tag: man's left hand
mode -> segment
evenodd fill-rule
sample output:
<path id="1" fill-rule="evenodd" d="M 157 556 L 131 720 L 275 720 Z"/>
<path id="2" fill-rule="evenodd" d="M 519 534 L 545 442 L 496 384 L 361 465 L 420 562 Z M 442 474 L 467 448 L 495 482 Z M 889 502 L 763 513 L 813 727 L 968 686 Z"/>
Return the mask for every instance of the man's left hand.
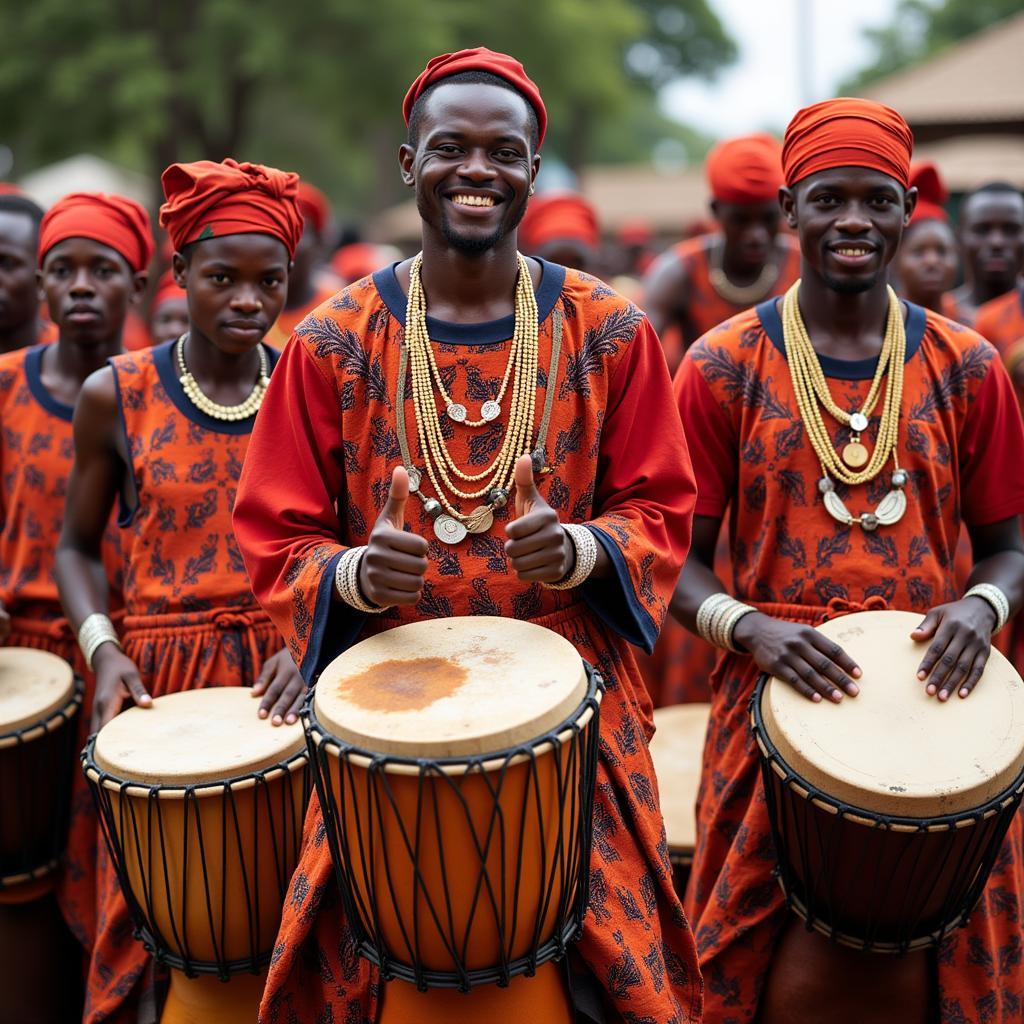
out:
<path id="1" fill-rule="evenodd" d="M 298 715 L 305 693 L 305 684 L 290 654 L 285 648 L 266 660 L 261 672 L 252 689 L 253 697 L 263 697 L 258 708 L 259 718 L 271 717 L 272 725 L 291 724 L 297 721 Z"/>
<path id="2" fill-rule="evenodd" d="M 969 696 L 982 675 L 990 653 L 992 632 L 997 622 L 996 613 L 986 601 L 976 595 L 933 608 L 910 636 L 917 642 L 932 641 L 919 667 L 918 679 L 927 681 L 926 691 L 930 695 L 937 695 L 940 701 L 946 701 L 955 690 L 961 698 Z"/>
<path id="3" fill-rule="evenodd" d="M 531 457 L 523 454 L 515 465 L 515 519 L 506 526 L 505 550 L 513 569 L 520 580 L 553 583 L 563 579 L 573 570 L 575 559 L 575 548 L 569 536 L 560 523 L 558 515 L 539 493 L 534 478 Z"/>

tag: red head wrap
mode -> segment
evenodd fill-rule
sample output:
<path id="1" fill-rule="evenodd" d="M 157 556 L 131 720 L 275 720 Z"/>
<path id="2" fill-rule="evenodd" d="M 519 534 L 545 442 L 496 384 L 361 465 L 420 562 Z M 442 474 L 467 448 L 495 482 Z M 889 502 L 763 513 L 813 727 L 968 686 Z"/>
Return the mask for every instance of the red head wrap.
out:
<path id="1" fill-rule="evenodd" d="M 164 171 L 161 180 L 167 201 L 160 209 L 160 223 L 167 231 L 177 251 L 193 241 L 235 234 L 258 233 L 275 237 L 285 245 L 291 258 L 301 235 L 304 223 L 297 204 L 298 175 L 251 163 L 239 163 L 229 158 L 219 163 L 204 160 L 185 164 L 173 164 Z"/>
<path id="2" fill-rule="evenodd" d="M 317 232 L 322 235 L 330 223 L 331 215 L 331 209 L 329 201 L 322 191 L 305 181 L 300 179 L 298 186 L 297 201 L 301 212 L 305 221 L 311 223 Z"/>
<path id="3" fill-rule="evenodd" d="M 717 144 L 708 154 L 704 165 L 710 189 L 715 199 L 728 203 L 751 204 L 775 201 L 783 181 L 780 142 L 764 132 L 725 140 Z"/>
<path id="4" fill-rule="evenodd" d="M 782 161 L 786 184 L 790 186 L 813 173 L 839 167 L 854 166 L 877 170 L 897 180 L 904 188 L 908 187 L 910 157 L 913 146 L 912 132 L 903 117 L 893 109 L 875 102 L 856 98 L 839 98 L 818 103 L 798 111 L 787 127 L 783 147 Z"/>
<path id="5" fill-rule="evenodd" d="M 134 272 L 145 270 L 155 252 L 149 216 L 143 206 L 134 200 L 118 195 L 102 193 L 72 193 L 63 197 L 48 210 L 41 221 L 38 248 L 40 264 L 51 247 L 67 239 L 75 237 L 90 239 L 110 247 L 122 255 Z"/>
<path id="6" fill-rule="evenodd" d="M 914 224 L 927 219 L 934 219 L 949 223 L 949 217 L 943 205 L 948 198 L 948 192 L 935 165 L 929 162 L 923 162 L 912 165 L 909 178 L 910 186 L 918 189 L 917 203 L 909 224 Z"/>
<path id="7" fill-rule="evenodd" d="M 403 116 L 408 126 L 412 108 L 416 101 L 428 87 L 446 78 L 468 71 L 480 71 L 489 73 L 505 80 L 526 97 L 536 113 L 539 132 L 538 147 L 543 144 L 547 125 L 546 110 L 537 85 L 528 77 L 522 64 L 509 55 L 498 53 L 483 47 L 477 47 L 435 57 L 429 61 L 425 69 L 411 85 L 403 101 Z"/>
<path id="8" fill-rule="evenodd" d="M 187 293 L 175 280 L 172 271 L 168 270 L 159 279 L 151 304 L 151 311 L 155 311 L 163 303 L 170 300 L 187 298 Z"/>
<path id="9" fill-rule="evenodd" d="M 578 194 L 565 192 L 542 195 L 529 200 L 527 211 L 518 228 L 518 242 L 520 250 L 527 253 L 534 253 L 550 241 L 565 239 L 576 240 L 589 247 L 595 246 L 600 238 L 596 212 L 592 204 Z"/>

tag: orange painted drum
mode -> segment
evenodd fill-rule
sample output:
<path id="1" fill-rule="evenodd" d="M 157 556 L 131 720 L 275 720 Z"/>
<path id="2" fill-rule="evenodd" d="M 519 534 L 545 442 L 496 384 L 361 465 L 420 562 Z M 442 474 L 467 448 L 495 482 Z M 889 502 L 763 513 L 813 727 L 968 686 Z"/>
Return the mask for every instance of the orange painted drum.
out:
<path id="1" fill-rule="evenodd" d="M 678 896 L 682 899 L 688 879 L 696 845 L 696 801 L 701 775 L 704 745 L 710 713 L 710 705 L 695 703 L 656 708 L 654 714 L 656 732 L 650 743 L 650 750 L 657 778 L 670 861 L 673 869 L 673 878 Z"/>
<path id="2" fill-rule="evenodd" d="M 752 729 L 763 756 L 762 772 L 783 887 L 791 907 L 813 928 L 837 942 L 857 949 L 896 953 L 935 945 L 950 931 L 963 924 L 980 895 L 1024 791 L 1024 682 L 1007 660 L 993 649 L 982 677 L 967 700 L 955 696 L 943 704 L 929 695 L 915 673 L 927 647 L 909 639 L 922 616 L 898 611 L 854 613 L 825 623 L 820 630 L 843 647 L 863 669 L 858 697 L 812 703 L 779 679 L 761 678 L 752 703 Z"/>
<path id="3" fill-rule="evenodd" d="M 67 661 L 45 651 L 16 647 L 0 649 L 0 904 L 23 903 L 37 899 L 53 889 L 66 838 L 69 816 L 72 777 L 77 751 L 75 720 L 81 709 L 84 690 Z"/>
<path id="4" fill-rule="evenodd" d="M 580 933 L 586 905 L 601 682 L 567 640 L 530 622 L 482 616 L 415 622 L 368 638 L 341 655 L 323 673 L 303 716 L 314 755 L 313 768 L 339 884 L 364 957 L 379 965 L 386 980 L 379 1019 L 383 1024 L 450 1023 L 529 1017 L 531 1024 L 564 1024 L 574 1019 L 562 968 L 557 963 Z"/>
<path id="5" fill-rule="evenodd" d="M 298 858 L 309 787 L 308 762 L 300 725 L 274 727 L 258 717 L 249 688 L 222 687 L 179 692 L 154 699 L 151 708 L 132 708 L 119 715 L 92 738 L 81 760 L 96 799 L 103 831 L 124 894 L 144 944 L 159 962 L 173 969 L 161 1024 L 251 1024 L 255 1019 L 287 887 Z"/>

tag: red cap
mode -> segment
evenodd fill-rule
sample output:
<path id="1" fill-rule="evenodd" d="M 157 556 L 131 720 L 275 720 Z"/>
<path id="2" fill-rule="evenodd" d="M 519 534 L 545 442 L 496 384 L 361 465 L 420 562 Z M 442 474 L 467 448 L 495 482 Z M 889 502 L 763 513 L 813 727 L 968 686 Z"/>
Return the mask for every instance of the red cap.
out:
<path id="1" fill-rule="evenodd" d="M 505 80 L 526 97 L 536 113 L 539 133 L 538 148 L 543 144 L 547 126 L 547 113 L 537 85 L 528 77 L 522 64 L 511 56 L 493 51 L 483 46 L 440 55 L 431 59 L 424 70 L 411 85 L 403 101 L 403 116 L 408 126 L 412 108 L 416 101 L 428 87 L 442 80 L 467 71 L 481 71 L 490 73 Z"/>
<path id="2" fill-rule="evenodd" d="M 151 304 L 151 312 L 155 311 L 163 303 L 170 300 L 187 298 L 187 291 L 175 282 L 172 270 L 167 270 L 159 279 Z"/>
<path id="3" fill-rule="evenodd" d="M 112 194 L 79 192 L 64 196 L 48 210 L 41 221 L 38 250 L 40 264 L 51 247 L 67 239 L 75 237 L 87 238 L 108 246 L 122 255 L 134 272 L 139 272 L 147 268 L 152 258 L 154 247 L 150 219 L 143 206 L 130 198 Z"/>
<path id="4" fill-rule="evenodd" d="M 550 241 L 564 239 L 576 240 L 591 248 L 599 242 L 599 229 L 595 208 L 585 199 L 576 193 L 565 192 L 546 194 L 530 199 L 526 213 L 518 228 L 518 244 L 521 251 L 533 254 Z"/>
<path id="5" fill-rule="evenodd" d="M 766 133 L 758 133 L 725 140 L 713 147 L 706 158 L 705 171 L 710 189 L 715 199 L 726 203 L 753 204 L 776 200 L 783 181 L 781 157 L 783 147 L 774 137 Z"/>
<path id="6" fill-rule="evenodd" d="M 918 189 L 917 203 L 909 223 L 914 224 L 924 220 L 934 219 L 949 223 L 949 216 L 943 205 L 948 198 L 948 192 L 935 165 L 930 162 L 919 162 L 911 166 L 909 178 L 909 185 Z"/>
<path id="7" fill-rule="evenodd" d="M 229 158 L 219 163 L 206 160 L 183 164 L 173 164 L 164 171 L 161 180 L 167 201 L 160 209 L 160 223 L 167 231 L 176 250 L 180 251 L 186 244 L 208 238 L 247 233 L 266 234 L 281 240 L 292 257 L 303 229 L 303 220 L 297 204 L 298 175 L 247 162 L 239 163 Z"/>
<path id="8" fill-rule="evenodd" d="M 0 195 L 24 195 L 23 190 L 16 184 L 8 182 L 0 182 Z"/>
<path id="9" fill-rule="evenodd" d="M 329 201 L 323 192 L 304 180 L 299 179 L 298 185 L 297 202 L 304 219 L 313 225 L 318 234 L 322 235 L 329 225 L 331 217 L 331 209 Z"/>
<path id="10" fill-rule="evenodd" d="M 855 98 L 839 98 L 814 104 L 797 112 L 787 128 L 783 146 L 782 162 L 786 184 L 791 185 L 813 173 L 838 167 L 855 166 L 877 170 L 895 179 L 905 188 L 909 186 L 909 169 L 913 140 L 912 132 L 904 118 L 891 108 L 872 101 Z"/>

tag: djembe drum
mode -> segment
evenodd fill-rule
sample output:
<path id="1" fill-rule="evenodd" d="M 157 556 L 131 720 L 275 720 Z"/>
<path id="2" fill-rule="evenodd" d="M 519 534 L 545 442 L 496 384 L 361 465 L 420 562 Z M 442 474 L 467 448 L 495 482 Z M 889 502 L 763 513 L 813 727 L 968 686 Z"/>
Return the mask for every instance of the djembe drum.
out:
<path id="1" fill-rule="evenodd" d="M 527 1020 L 532 1024 L 559 1024 L 573 1020 L 565 976 L 556 963 L 581 932 L 587 900 L 601 681 L 568 641 L 537 625 L 493 616 L 414 622 L 364 640 L 328 665 L 303 713 L 313 770 L 339 886 L 363 956 L 379 966 L 385 979 L 379 1020 L 385 1024 Z"/>
<path id="2" fill-rule="evenodd" d="M 131 708 L 115 718 L 90 740 L 81 760 L 98 806 L 103 833 L 140 939 L 160 964 L 173 968 L 161 1024 L 252 1024 L 255 1020 L 286 891 L 297 860 L 309 788 L 308 763 L 300 725 L 274 727 L 257 717 L 255 703 L 248 688 L 230 687 L 180 692 L 155 699 L 150 708 Z"/>
<path id="3" fill-rule="evenodd" d="M 48 652 L 24 648 L 1 648 L 0 653 L 0 903 L 23 903 L 37 899 L 53 888 L 66 838 L 69 817 L 72 776 L 77 750 L 75 720 L 81 706 L 84 690 L 66 661 Z"/>
<path id="4" fill-rule="evenodd" d="M 762 678 L 752 701 L 752 729 L 763 756 L 762 771 L 783 889 L 792 908 L 814 929 L 841 944 L 866 951 L 899 953 L 932 945 L 965 921 L 980 895 L 1024 791 L 1024 683 L 1003 656 L 993 649 L 984 674 L 969 698 L 940 703 L 915 676 L 927 646 L 909 639 L 921 615 L 885 611 L 856 613 L 826 623 L 819 629 L 842 646 L 862 668 L 858 697 L 812 703 L 781 680 Z"/>
<path id="5" fill-rule="evenodd" d="M 654 712 L 656 732 L 649 746 L 657 777 L 670 861 L 677 895 L 683 898 L 693 860 L 696 843 L 696 801 L 700 781 L 705 738 L 710 714 L 710 704 L 694 703 L 657 708 Z"/>

